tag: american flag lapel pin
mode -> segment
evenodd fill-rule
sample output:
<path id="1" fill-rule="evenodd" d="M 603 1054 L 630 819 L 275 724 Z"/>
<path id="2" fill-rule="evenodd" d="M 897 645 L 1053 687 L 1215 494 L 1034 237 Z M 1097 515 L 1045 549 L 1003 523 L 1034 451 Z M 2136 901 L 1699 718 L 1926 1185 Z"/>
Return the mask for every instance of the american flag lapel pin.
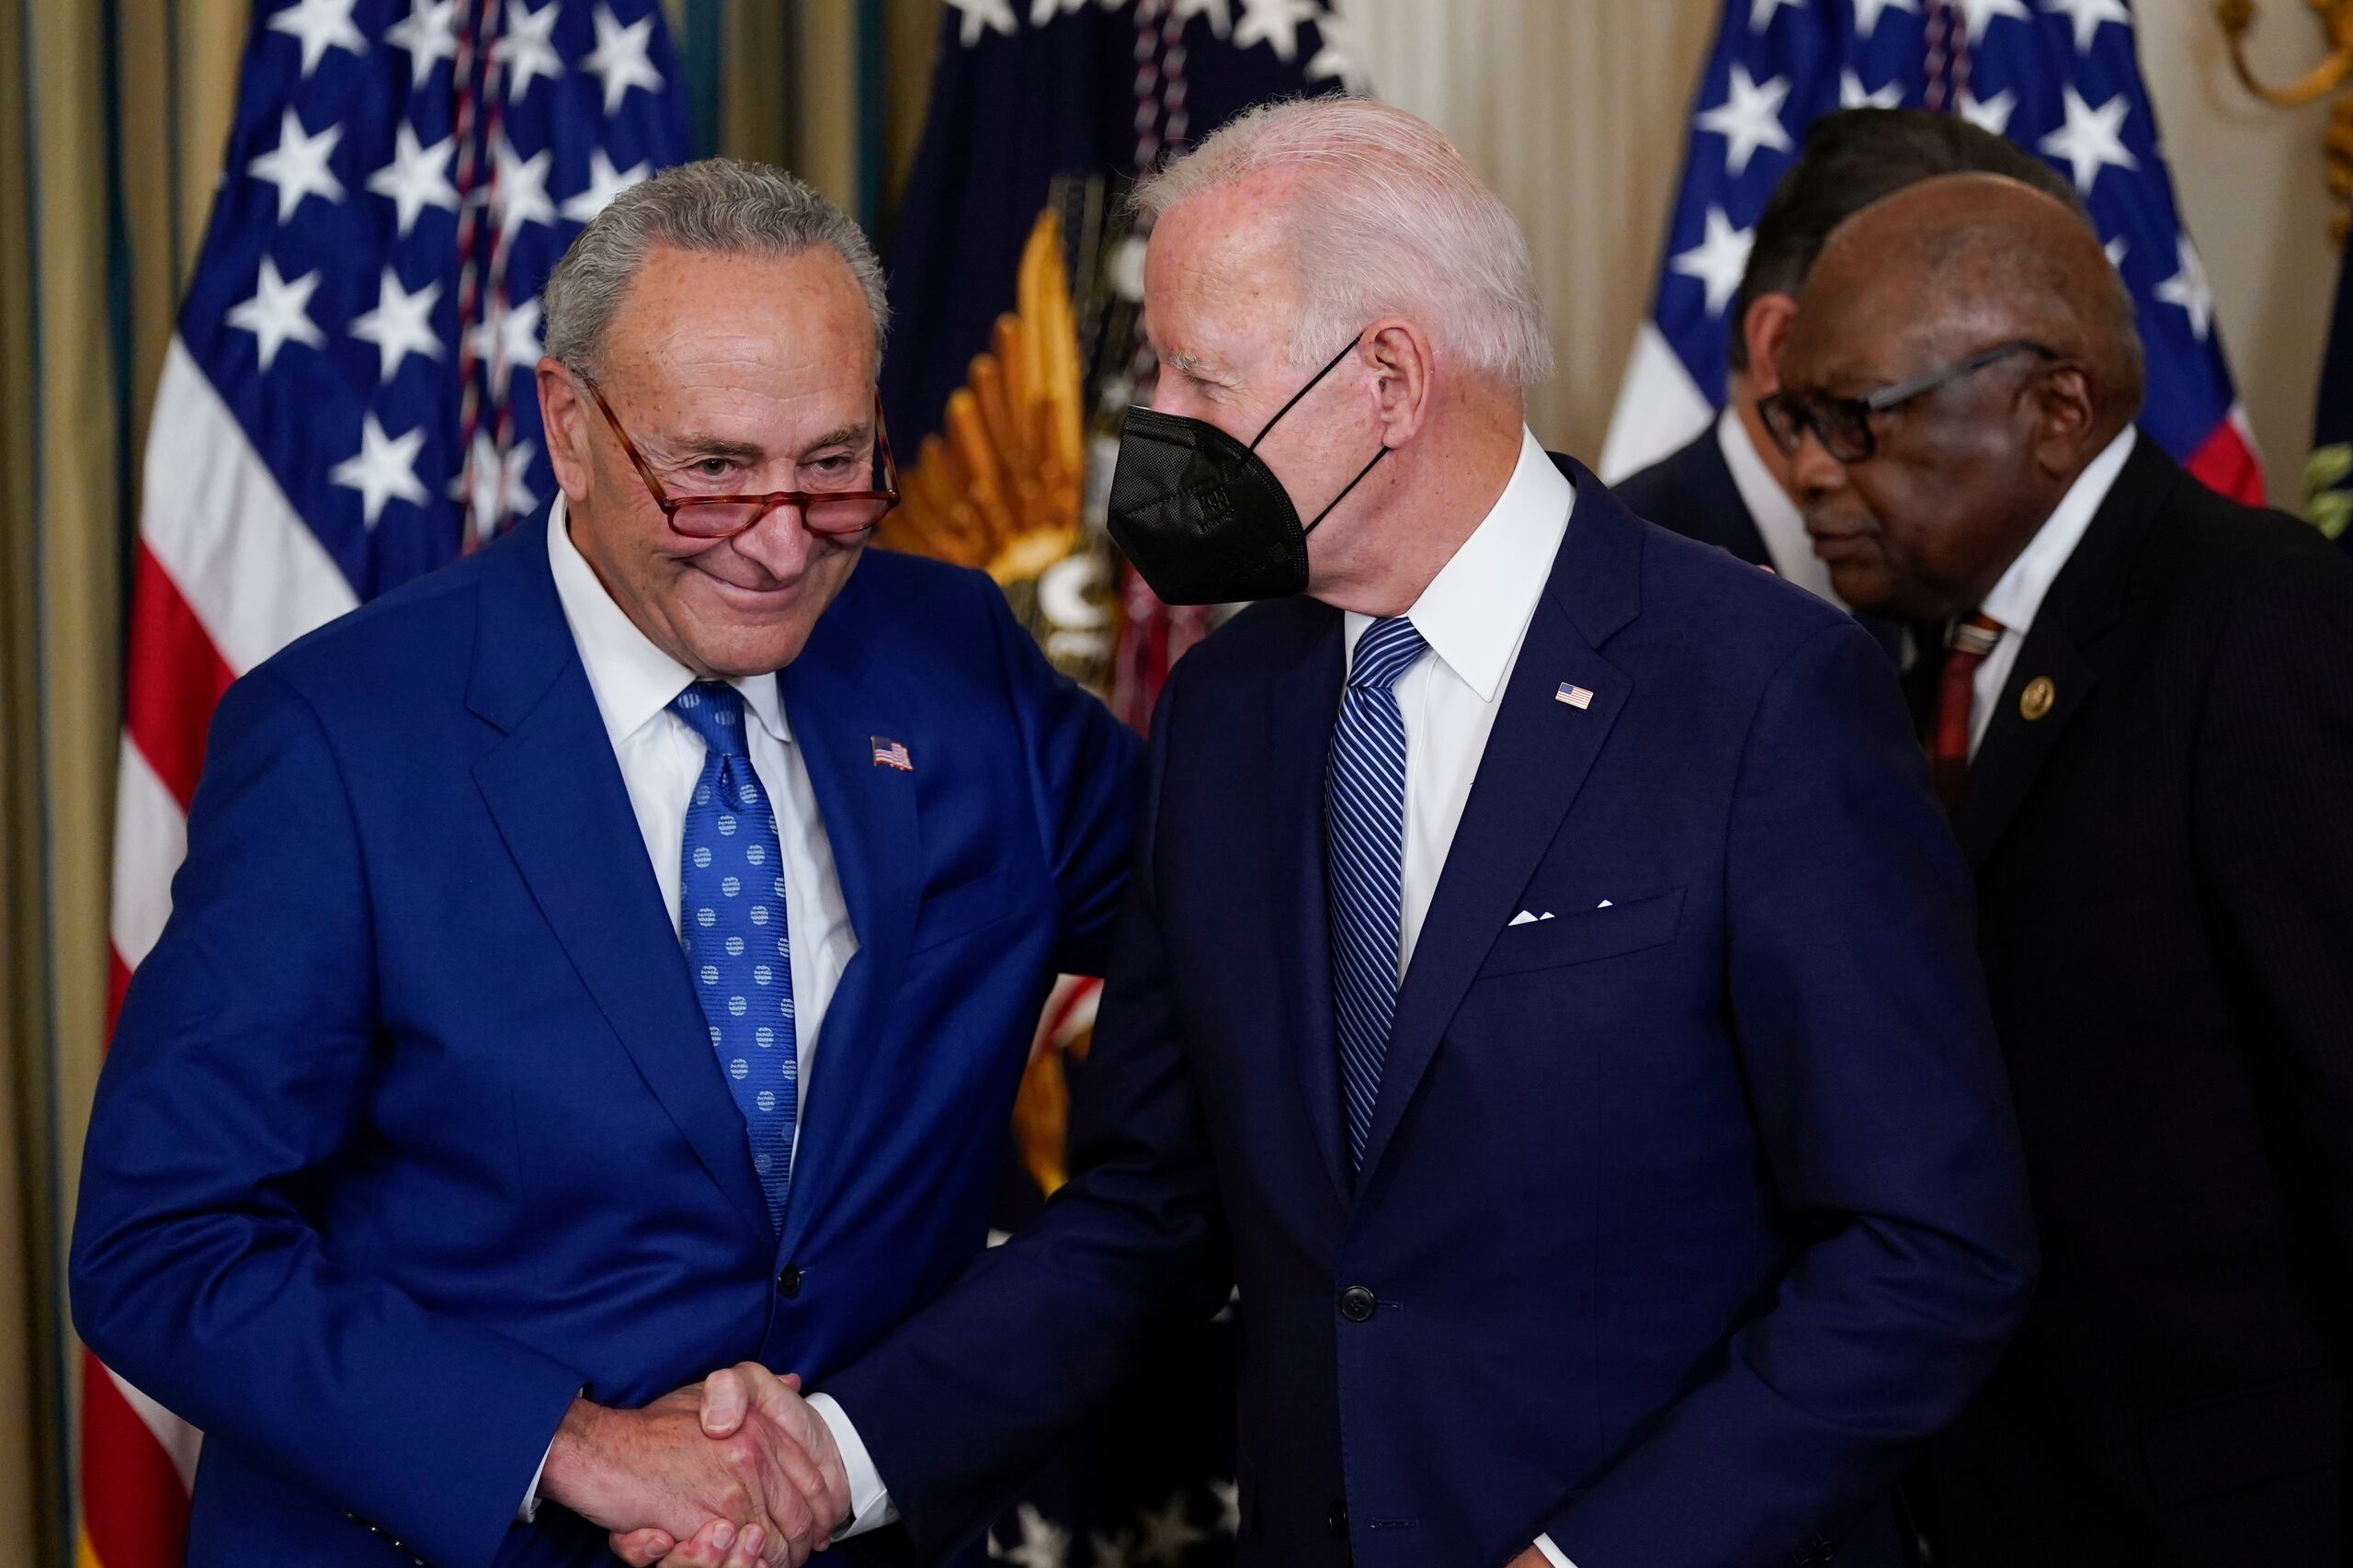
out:
<path id="1" fill-rule="evenodd" d="M 873 766 L 881 767 L 888 767 L 905 772 L 914 772 L 914 766 L 907 747 L 904 743 L 879 736 L 870 737 Z"/>
<path id="2" fill-rule="evenodd" d="M 1555 695 L 1556 701 L 1579 710 L 1589 710 L 1594 695 L 1592 691 L 1581 686 L 1566 682 L 1560 684 Z"/>

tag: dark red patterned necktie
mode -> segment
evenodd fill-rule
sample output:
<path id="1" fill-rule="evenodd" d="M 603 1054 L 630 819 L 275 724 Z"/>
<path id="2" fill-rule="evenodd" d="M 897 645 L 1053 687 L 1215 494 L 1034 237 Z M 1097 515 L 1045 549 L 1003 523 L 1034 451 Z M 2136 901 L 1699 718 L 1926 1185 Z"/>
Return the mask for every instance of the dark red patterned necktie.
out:
<path id="1" fill-rule="evenodd" d="M 1957 811 L 1965 788 L 1970 758 L 1970 739 L 1974 675 L 2006 629 L 1980 612 L 1955 623 L 1947 636 L 1947 654 L 1940 679 L 1937 709 L 1927 747 L 1934 786 L 1949 815 Z"/>

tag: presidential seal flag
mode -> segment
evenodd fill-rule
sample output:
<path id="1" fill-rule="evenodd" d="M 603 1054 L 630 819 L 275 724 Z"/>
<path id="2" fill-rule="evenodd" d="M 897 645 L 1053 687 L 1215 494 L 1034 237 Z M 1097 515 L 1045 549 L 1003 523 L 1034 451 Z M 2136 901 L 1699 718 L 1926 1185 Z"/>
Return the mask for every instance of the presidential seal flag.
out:
<path id="1" fill-rule="evenodd" d="M 231 682 L 297 636 L 478 544 L 552 497 L 534 390 L 542 283 L 574 233 L 620 190 L 687 154 L 687 117 L 679 68 L 656 0 L 262 0 L 252 20 L 221 184 L 154 400 L 133 574 L 111 903 L 112 1005 L 164 926 L 212 706 Z M 81 1562 L 105 1568 L 165 1568 L 179 1562 L 199 1436 L 84 1354 Z"/>
<path id="2" fill-rule="evenodd" d="M 2237 500 L 2261 501 L 2263 478 L 2225 361 L 2206 272 L 2181 221 L 2135 47 L 2132 13 L 2126 0 L 1727 0 L 1714 48 L 1700 80 L 1662 270 L 1623 384 L 1599 468 L 1615 481 L 1680 448 L 1712 419 L 1725 394 L 1729 313 L 1760 210 L 1815 117 L 1844 107 L 1922 108 L 1958 114 L 2036 153 L 2072 177 L 2133 298 L 2149 374 L 2141 426 L 2209 486 Z"/>

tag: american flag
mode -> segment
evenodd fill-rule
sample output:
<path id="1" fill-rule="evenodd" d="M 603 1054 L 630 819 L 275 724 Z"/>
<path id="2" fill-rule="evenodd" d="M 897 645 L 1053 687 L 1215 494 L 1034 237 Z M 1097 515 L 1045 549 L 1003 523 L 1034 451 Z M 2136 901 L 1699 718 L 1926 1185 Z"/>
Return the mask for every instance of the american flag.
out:
<path id="1" fill-rule="evenodd" d="M 913 772 L 914 767 L 907 746 L 904 743 L 879 737 L 871 737 L 872 759 L 875 766 L 891 767 L 903 771 Z"/>
<path id="2" fill-rule="evenodd" d="M 1642 326 L 1602 458 L 1604 475 L 1620 478 L 1681 446 L 1707 425 L 1725 396 L 1728 312 L 1761 207 L 1816 116 L 1846 106 L 1929 108 L 1956 113 L 2038 153 L 2073 177 L 2134 299 L 2149 370 L 2143 428 L 2215 490 L 2258 502 L 2263 478 L 2226 366 L 2206 274 L 2180 219 L 2136 51 L 2128 0 L 1729 0 L 1698 92 L 1680 189 L 1651 318 Z"/>
<path id="3" fill-rule="evenodd" d="M 654 0 L 259 0 L 242 65 L 238 104 L 210 223 L 165 360 L 144 460 L 143 506 L 134 571 L 111 908 L 113 1005 L 164 925 L 211 708 L 232 680 L 301 633 L 480 543 L 553 495 L 533 387 L 543 281 L 574 233 L 620 190 L 686 155 L 688 125 L 681 72 Z M 84 1354 L 83 1560 L 108 1568 L 165 1568 L 180 1561 L 199 1437 Z"/>

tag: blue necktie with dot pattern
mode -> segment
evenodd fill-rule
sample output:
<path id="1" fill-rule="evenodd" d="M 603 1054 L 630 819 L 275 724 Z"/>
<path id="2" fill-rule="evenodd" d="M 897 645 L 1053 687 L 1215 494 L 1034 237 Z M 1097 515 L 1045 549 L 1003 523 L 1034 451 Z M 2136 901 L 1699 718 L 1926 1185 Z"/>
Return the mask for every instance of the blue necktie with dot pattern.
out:
<path id="1" fill-rule="evenodd" d="M 798 1064 L 789 934 L 779 832 L 771 804 L 750 762 L 743 697 L 730 685 L 698 681 L 672 701 L 668 709 L 702 738 L 707 754 L 686 814 L 680 883 L 680 934 L 719 1062 L 745 1121 L 753 1160 L 773 1222 L 779 1231 L 790 1176 L 798 1107 Z"/>

